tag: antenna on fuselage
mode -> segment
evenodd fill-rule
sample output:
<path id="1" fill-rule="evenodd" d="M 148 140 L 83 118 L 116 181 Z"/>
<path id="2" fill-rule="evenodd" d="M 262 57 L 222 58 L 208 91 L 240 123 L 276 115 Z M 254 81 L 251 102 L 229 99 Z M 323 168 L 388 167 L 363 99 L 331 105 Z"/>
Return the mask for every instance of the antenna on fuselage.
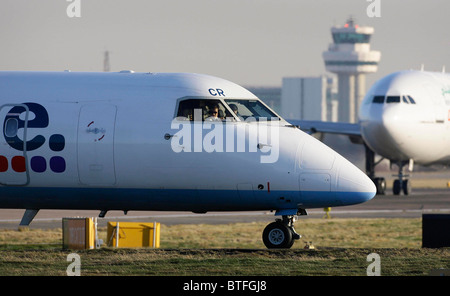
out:
<path id="1" fill-rule="evenodd" d="M 107 49 L 104 53 L 104 64 L 103 71 L 105 72 L 109 72 L 110 70 L 109 52 Z"/>

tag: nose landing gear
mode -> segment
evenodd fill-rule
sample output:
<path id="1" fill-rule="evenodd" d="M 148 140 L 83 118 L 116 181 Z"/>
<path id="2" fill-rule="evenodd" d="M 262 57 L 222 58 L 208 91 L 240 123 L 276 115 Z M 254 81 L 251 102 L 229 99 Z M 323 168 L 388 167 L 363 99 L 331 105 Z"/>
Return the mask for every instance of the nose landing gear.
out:
<path id="1" fill-rule="evenodd" d="M 404 195 L 408 195 L 412 192 L 411 182 L 407 179 L 404 178 L 410 176 L 408 175 L 403 174 L 403 167 L 409 162 L 397 162 L 397 164 L 399 168 L 398 179 L 395 180 L 393 184 L 393 191 L 394 195 L 399 195 L 403 190 Z M 412 166 L 411 161 L 409 161 L 410 171 L 412 171 Z"/>
<path id="2" fill-rule="evenodd" d="M 407 161 L 399 161 L 395 162 L 399 168 L 399 172 L 396 176 L 399 178 L 395 180 L 393 184 L 393 195 L 399 195 L 403 191 L 404 195 L 408 195 L 411 194 L 412 188 L 410 180 L 406 178 L 410 176 L 404 174 L 403 171 L 404 166 L 409 165 L 409 171 L 413 171 L 414 161 L 411 159 Z M 375 162 L 375 153 L 364 143 L 366 155 L 366 172 L 370 179 L 371 178 L 376 186 L 377 190 L 377 195 L 384 195 L 386 190 L 386 182 L 384 178 L 375 177 L 375 166 L 379 164 L 385 158 L 381 158 L 379 161 Z M 391 165 L 393 163 L 391 159 Z"/>
<path id="3" fill-rule="evenodd" d="M 267 225 L 263 232 L 262 237 L 264 243 L 266 247 L 270 249 L 277 248 L 291 248 L 295 240 L 301 239 L 301 235 L 296 232 L 293 226 L 296 219 L 294 215 L 283 215 L 281 219 L 276 219 L 276 221 L 271 223 Z M 301 210 L 301 215 L 306 215 L 306 210 Z"/>

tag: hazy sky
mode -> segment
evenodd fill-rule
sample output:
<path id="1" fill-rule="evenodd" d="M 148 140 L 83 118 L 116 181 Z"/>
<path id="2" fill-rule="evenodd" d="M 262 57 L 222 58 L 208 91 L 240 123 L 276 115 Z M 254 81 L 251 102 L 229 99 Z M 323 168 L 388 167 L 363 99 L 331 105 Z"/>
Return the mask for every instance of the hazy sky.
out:
<path id="1" fill-rule="evenodd" d="M 68 18 L 66 10 L 71 3 L 65 0 L 1 0 L 0 5 L 0 70 L 31 70 L 60 71 L 66 69 L 74 71 L 102 71 L 104 50 L 110 51 L 111 72 L 129 69 L 139 72 L 193 72 L 214 75 L 248 86 L 280 86 L 283 76 L 316 76 L 326 73 L 322 56 L 331 41 L 330 27 L 334 25 L 343 25 L 349 16 L 353 15 L 359 25 L 370 25 L 376 29 L 371 43 L 372 49 L 381 51 L 382 55 L 378 73 L 368 75 L 368 84 L 394 71 L 414 68 L 419 69 L 423 63 L 426 70 L 440 71 L 445 64 L 450 73 L 450 0 L 380 0 L 381 18 L 368 18 L 366 11 L 371 2 L 364 0 L 128 0 L 81 0 L 81 18 Z"/>

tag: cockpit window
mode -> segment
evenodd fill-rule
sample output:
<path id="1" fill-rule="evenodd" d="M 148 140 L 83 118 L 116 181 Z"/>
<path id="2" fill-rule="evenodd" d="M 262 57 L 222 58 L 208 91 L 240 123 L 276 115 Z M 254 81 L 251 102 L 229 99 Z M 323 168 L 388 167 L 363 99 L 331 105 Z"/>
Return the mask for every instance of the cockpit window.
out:
<path id="1" fill-rule="evenodd" d="M 271 121 L 271 118 L 277 118 L 279 117 L 258 100 L 231 99 L 225 99 L 225 101 L 233 112 L 240 118 L 244 119 L 244 120 L 251 117 L 257 120 L 264 118 Z"/>
<path id="2" fill-rule="evenodd" d="M 416 104 L 415 100 L 410 96 L 408 96 L 410 95 L 406 96 L 409 100 L 411 104 Z"/>
<path id="3" fill-rule="evenodd" d="M 401 99 L 400 101 L 400 96 L 387 96 L 386 103 L 400 103 Z"/>
<path id="4" fill-rule="evenodd" d="M 408 95 L 404 95 L 402 96 L 387 96 L 386 101 L 386 103 L 400 103 L 402 102 L 406 104 L 416 104 L 415 100 L 410 96 Z M 374 96 L 371 103 L 382 104 L 385 102 L 385 96 L 378 95 L 380 96 Z"/>
<path id="5" fill-rule="evenodd" d="M 231 114 L 225 107 L 220 100 L 204 99 L 188 99 L 179 102 L 177 114 L 177 120 L 202 121 L 221 121 L 230 120 L 234 120 L 234 118 Z"/>
<path id="6" fill-rule="evenodd" d="M 384 102 L 384 98 L 386 97 L 382 96 L 374 96 L 373 101 L 371 102 L 381 104 L 385 103 Z"/>

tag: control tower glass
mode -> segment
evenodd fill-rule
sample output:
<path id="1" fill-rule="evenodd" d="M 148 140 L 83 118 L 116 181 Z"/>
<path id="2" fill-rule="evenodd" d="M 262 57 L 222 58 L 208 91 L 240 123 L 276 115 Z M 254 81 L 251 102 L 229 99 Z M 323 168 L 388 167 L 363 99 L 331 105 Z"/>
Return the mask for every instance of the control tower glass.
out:
<path id="1" fill-rule="evenodd" d="M 365 34 L 349 32 L 337 32 L 332 34 L 333 35 L 333 39 L 335 44 L 341 44 L 348 43 L 352 44 L 359 43 L 369 43 L 371 35 L 369 34 Z"/>

